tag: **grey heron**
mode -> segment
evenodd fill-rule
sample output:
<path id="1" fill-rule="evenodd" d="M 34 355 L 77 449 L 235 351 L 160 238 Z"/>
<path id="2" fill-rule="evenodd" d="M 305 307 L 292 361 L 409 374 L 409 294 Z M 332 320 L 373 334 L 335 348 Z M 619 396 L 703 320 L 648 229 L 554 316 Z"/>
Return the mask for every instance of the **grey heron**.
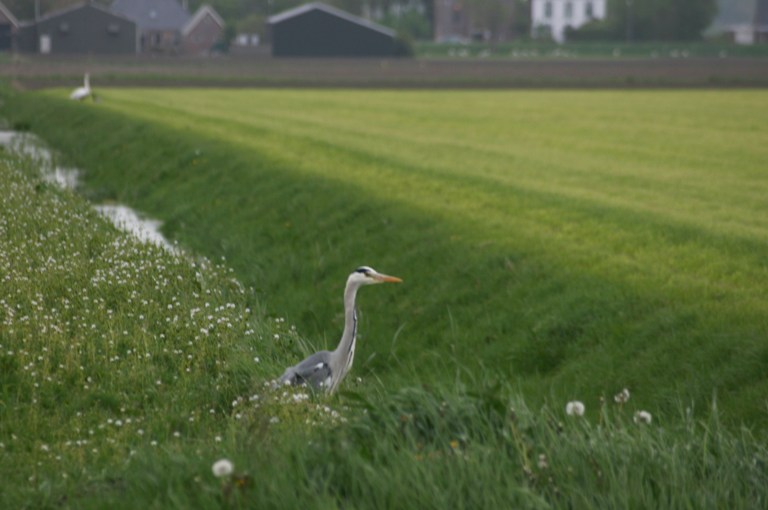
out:
<path id="1" fill-rule="evenodd" d="M 282 385 L 294 385 L 307 384 L 330 393 L 336 390 L 339 384 L 351 368 L 354 356 L 357 331 L 357 319 L 355 303 L 358 289 L 365 285 L 389 282 L 403 282 L 400 278 L 383 274 L 367 266 L 361 266 L 351 273 L 347 279 L 344 295 L 344 303 L 345 319 L 342 337 L 335 351 L 320 351 L 311 355 L 296 365 L 287 368 L 278 381 Z"/>

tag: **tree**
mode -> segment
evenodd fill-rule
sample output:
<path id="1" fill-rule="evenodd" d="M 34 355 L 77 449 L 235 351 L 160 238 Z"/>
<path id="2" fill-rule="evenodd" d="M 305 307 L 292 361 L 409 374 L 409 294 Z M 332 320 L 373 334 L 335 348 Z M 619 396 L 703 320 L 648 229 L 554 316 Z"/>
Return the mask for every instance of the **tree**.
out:
<path id="1" fill-rule="evenodd" d="M 692 40 L 699 39 L 702 33 L 711 23 L 717 11 L 717 0 L 608 0 L 608 24 L 614 28 L 613 34 L 622 34 L 628 41 L 639 40 Z"/>

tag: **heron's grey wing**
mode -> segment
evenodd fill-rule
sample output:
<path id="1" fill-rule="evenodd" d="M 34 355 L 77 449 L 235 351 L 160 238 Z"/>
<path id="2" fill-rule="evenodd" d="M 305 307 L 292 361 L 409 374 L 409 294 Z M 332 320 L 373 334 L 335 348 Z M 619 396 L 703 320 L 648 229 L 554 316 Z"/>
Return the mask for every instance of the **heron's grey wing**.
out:
<path id="1" fill-rule="evenodd" d="M 278 381 L 282 384 L 290 384 L 294 385 L 309 384 L 318 388 L 326 388 L 330 387 L 332 376 L 330 364 L 330 357 L 331 353 L 328 351 L 321 351 L 311 355 L 297 365 L 288 368 Z"/>

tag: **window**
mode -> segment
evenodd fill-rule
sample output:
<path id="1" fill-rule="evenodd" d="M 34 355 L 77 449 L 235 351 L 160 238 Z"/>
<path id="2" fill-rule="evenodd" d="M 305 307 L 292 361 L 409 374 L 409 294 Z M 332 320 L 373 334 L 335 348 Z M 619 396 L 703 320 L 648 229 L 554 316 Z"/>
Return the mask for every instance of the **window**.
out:
<path id="1" fill-rule="evenodd" d="M 571 19 L 573 16 L 573 6 L 572 2 L 568 1 L 565 5 L 564 16 L 567 19 Z"/>
<path id="2" fill-rule="evenodd" d="M 592 2 L 586 2 L 585 7 L 585 16 L 588 18 L 593 18 L 594 16 L 594 12 Z"/>
<path id="3" fill-rule="evenodd" d="M 552 17 L 553 13 L 553 6 L 551 1 L 546 1 L 544 4 L 544 18 L 548 19 Z"/>
<path id="4" fill-rule="evenodd" d="M 41 54 L 47 54 L 51 53 L 51 49 L 52 43 L 50 34 L 41 34 L 39 40 L 39 50 Z"/>
<path id="5" fill-rule="evenodd" d="M 65 22 L 61 22 L 59 25 L 59 32 L 63 34 L 67 34 L 70 30 L 70 26 L 69 23 Z"/>
<path id="6" fill-rule="evenodd" d="M 118 35 L 120 32 L 120 25 L 117 23 L 109 23 L 107 27 L 107 33 L 114 36 Z"/>
<path id="7" fill-rule="evenodd" d="M 460 24 L 462 20 L 462 15 L 463 15 L 462 11 L 461 6 L 457 5 L 454 5 L 452 11 L 452 23 L 455 25 Z"/>

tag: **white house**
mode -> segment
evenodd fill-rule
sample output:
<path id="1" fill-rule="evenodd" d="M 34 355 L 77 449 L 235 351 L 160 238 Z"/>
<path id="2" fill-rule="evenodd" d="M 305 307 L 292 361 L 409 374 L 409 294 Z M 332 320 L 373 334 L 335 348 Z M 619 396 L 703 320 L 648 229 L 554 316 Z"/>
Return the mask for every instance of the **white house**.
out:
<path id="1" fill-rule="evenodd" d="M 531 11 L 531 19 L 532 35 L 535 36 L 543 31 L 551 31 L 552 38 L 558 42 L 565 42 L 565 27 L 577 28 L 594 19 L 604 19 L 606 15 L 606 0 L 532 0 Z"/>

